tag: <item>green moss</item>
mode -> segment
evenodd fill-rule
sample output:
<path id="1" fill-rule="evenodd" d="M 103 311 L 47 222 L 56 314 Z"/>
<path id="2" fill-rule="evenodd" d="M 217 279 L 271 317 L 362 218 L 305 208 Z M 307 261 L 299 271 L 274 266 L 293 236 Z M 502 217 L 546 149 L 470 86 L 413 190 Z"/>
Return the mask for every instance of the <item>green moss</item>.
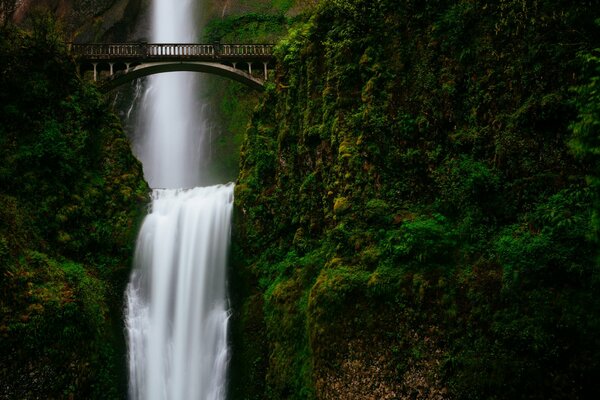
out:
<path id="1" fill-rule="evenodd" d="M 347 197 L 339 197 L 335 199 L 333 207 L 333 212 L 336 214 L 341 215 L 348 211 L 351 207 L 351 204 Z"/>
<path id="2" fill-rule="evenodd" d="M 592 51 L 583 55 L 586 64 L 585 72 L 588 80 L 583 82 L 581 85 L 574 88 L 577 97 L 573 100 L 578 112 L 578 116 L 570 127 L 574 133 L 569 143 L 570 147 L 579 158 L 588 162 L 595 166 L 587 177 L 588 182 L 595 193 L 593 223 L 597 238 L 600 238 L 600 174 L 598 156 L 600 153 L 600 144 L 598 141 L 598 132 L 600 129 L 600 105 L 598 87 L 600 84 L 600 60 L 599 49 Z M 600 26 L 600 21 L 596 19 L 596 24 Z"/>
<path id="3" fill-rule="evenodd" d="M 320 2 L 311 17 L 296 25 L 276 47 L 278 67 L 274 83 L 254 112 L 242 147 L 235 239 L 242 252 L 237 264 L 255 280 L 253 295 L 264 294 L 264 321 L 268 339 L 263 355 L 265 398 L 361 398 L 412 395 L 417 378 L 432 394 L 460 399 L 562 398 L 599 396 L 593 379 L 600 367 L 597 361 L 600 305 L 595 298 L 597 255 L 592 209 L 597 209 L 593 134 L 595 122 L 593 91 L 597 69 L 588 67 L 582 75 L 580 53 L 593 54 L 591 38 L 599 33 L 589 5 L 554 1 L 485 3 L 351 0 Z M 364 373 L 371 392 L 365 394 L 358 385 Z M 575 160 L 566 144 L 570 142 L 582 160 Z M 254 340 L 240 341 L 241 348 L 252 348 Z M 376 363 L 378 374 L 365 373 Z"/>
<path id="4" fill-rule="evenodd" d="M 224 18 L 214 19 L 209 22 L 204 30 L 204 40 L 210 42 L 219 41 L 233 43 L 270 43 L 284 34 L 287 28 L 288 20 L 281 14 L 271 15 L 273 14 L 249 13 L 249 14 L 230 16 Z"/>
<path id="5" fill-rule="evenodd" d="M 121 312 L 123 292 L 129 270 L 137 226 L 142 214 L 148 191 L 139 162 L 134 158 L 118 121 L 94 87 L 79 80 L 74 64 L 53 21 L 44 16 L 36 19 L 31 32 L 25 32 L 8 25 L 0 29 L 0 120 L 0 156 L 2 168 L 0 175 L 0 249 L 2 260 L 0 264 L 0 306 L 2 311 L 0 323 L 0 398 L 121 398 L 125 393 Z"/>

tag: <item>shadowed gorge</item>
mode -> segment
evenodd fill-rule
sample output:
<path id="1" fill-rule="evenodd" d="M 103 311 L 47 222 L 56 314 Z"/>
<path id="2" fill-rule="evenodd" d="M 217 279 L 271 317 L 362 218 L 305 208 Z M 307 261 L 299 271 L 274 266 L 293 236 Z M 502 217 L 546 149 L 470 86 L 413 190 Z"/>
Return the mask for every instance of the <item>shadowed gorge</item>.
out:
<path id="1" fill-rule="evenodd" d="M 244 400 L 381 399 L 533 400 L 600 399 L 600 91 L 600 3 L 596 0 L 405 1 L 389 0 L 239 0 L 195 2 L 162 2 L 196 7 L 194 31 L 184 39 L 160 39 L 174 43 L 274 43 L 275 65 L 260 94 L 236 82 L 216 76 L 167 72 L 140 79 L 133 107 L 125 89 L 103 99 L 95 86 L 81 80 L 52 19 L 35 17 L 25 32 L 6 24 L 0 34 L 0 398 L 126 398 L 128 371 L 130 398 L 183 398 Z M 131 268 L 135 237 L 149 191 L 118 122 L 106 107 L 108 98 L 130 126 L 134 153 L 143 159 L 146 177 L 156 189 L 138 242 L 135 265 Z M 122 322 L 123 291 L 130 273 L 126 320 Z M 190 189 L 201 184 L 231 181 L 236 184 Z"/>

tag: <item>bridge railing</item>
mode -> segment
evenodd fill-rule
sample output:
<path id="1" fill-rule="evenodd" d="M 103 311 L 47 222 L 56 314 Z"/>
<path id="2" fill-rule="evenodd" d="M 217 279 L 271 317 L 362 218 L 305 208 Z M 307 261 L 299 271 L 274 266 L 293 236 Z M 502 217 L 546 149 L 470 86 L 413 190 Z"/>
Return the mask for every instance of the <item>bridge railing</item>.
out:
<path id="1" fill-rule="evenodd" d="M 170 59 L 195 58 L 208 59 L 224 57 L 225 58 L 238 58 L 251 57 L 268 58 L 272 57 L 273 49 L 274 45 L 268 44 L 177 44 L 122 43 L 120 44 L 71 44 L 71 51 L 75 56 L 92 60 L 127 59 Z"/>
<path id="2" fill-rule="evenodd" d="M 142 44 L 71 44 L 71 52 L 76 56 L 91 58 L 102 58 L 119 57 L 123 56 L 128 57 L 145 57 L 146 52 Z"/>
<path id="3" fill-rule="evenodd" d="M 157 57 L 170 56 L 181 57 L 204 56 L 215 56 L 215 49 L 213 45 L 199 44 L 148 44 L 146 47 L 146 57 Z"/>
<path id="4" fill-rule="evenodd" d="M 251 45 L 229 44 L 220 45 L 220 55 L 227 56 L 272 56 L 273 45 Z"/>

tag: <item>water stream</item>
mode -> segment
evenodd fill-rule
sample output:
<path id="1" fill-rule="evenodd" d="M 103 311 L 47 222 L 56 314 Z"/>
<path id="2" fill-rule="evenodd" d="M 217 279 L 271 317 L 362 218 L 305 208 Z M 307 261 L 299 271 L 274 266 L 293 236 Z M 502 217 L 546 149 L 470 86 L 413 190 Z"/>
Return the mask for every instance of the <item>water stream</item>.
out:
<path id="1" fill-rule="evenodd" d="M 137 242 L 134 268 L 126 293 L 125 319 L 128 345 L 129 375 L 129 395 L 131 400 L 221 400 L 225 398 L 225 381 L 228 358 L 227 335 L 228 311 L 225 274 L 233 200 L 233 184 L 198 188 L 201 181 L 201 156 L 205 123 L 196 111 L 200 106 L 197 101 L 198 82 L 195 74 L 182 72 L 154 75 L 148 81 L 145 93 L 140 99 L 141 121 L 134 146 L 137 155 L 143 163 L 145 176 L 153 190 L 149 213 L 143 223 Z M 195 0 L 153 0 L 153 24 L 152 41 L 157 42 L 195 42 L 196 36 L 193 21 Z"/>

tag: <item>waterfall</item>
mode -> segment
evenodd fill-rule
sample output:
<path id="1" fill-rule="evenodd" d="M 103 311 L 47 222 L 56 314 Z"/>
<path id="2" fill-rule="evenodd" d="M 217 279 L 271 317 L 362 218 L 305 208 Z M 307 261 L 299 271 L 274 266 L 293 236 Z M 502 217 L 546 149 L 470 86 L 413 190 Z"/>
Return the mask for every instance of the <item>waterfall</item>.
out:
<path id="1" fill-rule="evenodd" d="M 225 270 L 233 196 L 233 184 L 186 190 L 154 190 L 150 214 L 144 220 L 138 239 L 135 257 L 136 263 L 127 291 L 127 321 L 130 381 L 130 399 L 190 399 L 215 400 L 224 398 L 225 384 L 225 368 L 228 360 L 227 335 L 228 314 L 225 289 Z"/>
<path id="2" fill-rule="evenodd" d="M 233 184 L 199 188 L 203 130 L 206 125 L 199 117 L 196 95 L 198 82 L 194 73 L 169 73 L 152 76 L 142 97 L 140 131 L 136 132 L 134 148 L 144 167 L 145 176 L 153 190 L 149 212 L 142 225 L 137 242 L 134 267 L 126 292 L 125 317 L 128 348 L 130 400 L 223 400 L 225 396 L 225 382 L 228 359 L 227 333 L 228 311 L 225 274 L 233 200 Z M 196 0 L 154 0 L 152 40 L 156 42 L 192 42 L 196 39 L 191 18 L 194 14 L 192 7 Z"/>
<path id="3" fill-rule="evenodd" d="M 201 181 L 200 170 L 204 138 L 207 122 L 200 117 L 202 107 L 198 100 L 199 84 L 198 74 L 190 72 L 173 72 L 149 76 L 145 95 L 142 100 L 140 117 L 135 135 L 137 143 L 135 143 L 136 155 L 142 162 L 146 179 L 152 188 L 188 188 L 198 186 Z M 197 0 L 153 0 L 152 41 L 158 43 L 186 43 L 197 42 L 197 34 L 194 28 L 193 17 L 196 13 L 194 9 Z"/>

